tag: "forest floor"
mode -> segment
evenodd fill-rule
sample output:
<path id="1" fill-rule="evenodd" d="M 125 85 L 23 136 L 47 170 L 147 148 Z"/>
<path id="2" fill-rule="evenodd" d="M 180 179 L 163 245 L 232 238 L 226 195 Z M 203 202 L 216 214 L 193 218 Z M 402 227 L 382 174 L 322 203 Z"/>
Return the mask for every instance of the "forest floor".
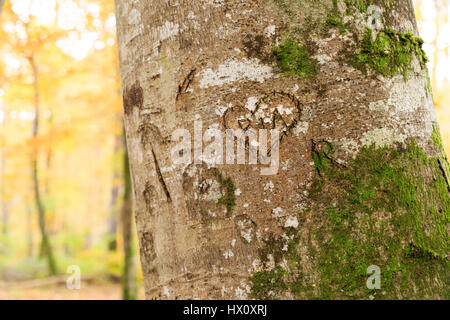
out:
<path id="1" fill-rule="evenodd" d="M 80 290 L 70 290 L 63 284 L 56 284 L 31 287 L 26 287 L 12 283 L 11 285 L 5 286 L 0 286 L 0 300 L 121 300 L 121 287 L 120 283 L 82 283 Z M 141 300 L 144 296 L 143 292 L 139 292 L 139 297 Z"/>

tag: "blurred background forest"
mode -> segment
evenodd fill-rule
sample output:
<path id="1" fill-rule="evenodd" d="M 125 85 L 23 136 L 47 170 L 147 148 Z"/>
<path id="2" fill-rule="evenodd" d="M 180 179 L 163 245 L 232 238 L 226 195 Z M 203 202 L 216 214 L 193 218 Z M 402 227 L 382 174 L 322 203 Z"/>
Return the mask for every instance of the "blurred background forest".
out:
<path id="1" fill-rule="evenodd" d="M 119 69 L 116 45 L 114 7 L 114 0 L 7 0 L 0 19 L 0 299 L 144 299 L 138 259 L 138 249 L 130 201 L 130 187 L 123 136 Z M 428 64 L 432 84 L 436 110 L 447 153 L 450 154 L 450 0 L 414 0 L 421 35 L 425 42 L 424 48 L 430 60 Z M 80 291 L 66 289 L 67 267 L 77 265 L 81 269 L 82 282 Z"/>

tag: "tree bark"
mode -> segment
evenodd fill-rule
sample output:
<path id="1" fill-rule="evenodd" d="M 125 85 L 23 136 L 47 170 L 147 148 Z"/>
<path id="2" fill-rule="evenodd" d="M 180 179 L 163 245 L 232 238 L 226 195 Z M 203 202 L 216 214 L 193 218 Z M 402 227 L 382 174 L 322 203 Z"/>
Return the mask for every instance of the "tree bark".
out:
<path id="1" fill-rule="evenodd" d="M 136 218 L 146 298 L 176 299 L 295 298 L 443 298 L 445 294 L 445 269 L 448 251 L 448 166 L 440 142 L 425 63 L 411 1 L 292 0 L 140 1 L 115 1 L 126 131 L 135 199 Z M 261 175 L 262 165 L 215 165 L 203 157 L 202 164 L 176 165 L 171 161 L 171 150 L 180 142 L 171 135 L 177 129 L 187 128 L 194 138 L 194 121 L 202 121 L 203 129 L 276 129 L 280 131 L 279 170 L 273 175 Z M 372 264 L 381 268 L 382 285 L 381 291 L 366 284 Z M 379 18 L 376 13 L 371 4 L 382 10 Z"/>
<path id="2" fill-rule="evenodd" d="M 41 235 L 41 252 L 47 258 L 48 268 L 50 275 L 57 275 L 57 268 L 46 226 L 45 209 L 41 196 L 38 173 L 38 151 L 37 142 L 33 140 L 32 161 L 31 165 L 32 169 L 32 177 L 35 202 L 38 213 L 38 222 Z M 33 76 L 33 82 L 35 115 L 33 125 L 32 136 L 34 140 L 38 137 L 39 129 L 39 124 L 40 102 L 39 92 L 38 71 L 34 56 L 31 56 L 29 60 L 32 68 Z"/>

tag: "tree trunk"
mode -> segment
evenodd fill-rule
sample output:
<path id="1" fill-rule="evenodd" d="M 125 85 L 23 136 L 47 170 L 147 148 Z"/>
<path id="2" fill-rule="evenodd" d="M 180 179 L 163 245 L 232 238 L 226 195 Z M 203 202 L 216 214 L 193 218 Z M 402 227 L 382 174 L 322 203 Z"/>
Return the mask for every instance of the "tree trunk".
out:
<path id="1" fill-rule="evenodd" d="M 6 0 L 0 0 L 0 15 L 1 15 L 5 1 Z"/>
<path id="2" fill-rule="evenodd" d="M 1 169 L 0 173 L 1 177 L 0 178 L 2 182 L 1 194 L 2 194 L 1 214 L 2 218 L 2 234 L 6 237 L 8 226 L 8 216 L 6 199 L 5 194 L 5 173 L 6 161 L 4 153 L 5 144 L 5 140 L 6 116 L 5 107 L 4 110 L 4 116 L 2 125 L 3 129 L 2 143 L 1 162 Z M 0 0 L 0 17 L 2 12 L 5 0 Z"/>
<path id="3" fill-rule="evenodd" d="M 131 180 L 129 166 L 129 161 L 127 152 L 124 149 L 124 163 L 123 167 L 124 181 L 124 192 L 121 216 L 122 230 L 124 254 L 124 267 L 122 279 L 122 296 L 124 300 L 136 300 L 137 296 L 137 284 L 136 261 L 133 238 L 133 218 L 132 197 L 131 199 L 132 191 Z M 124 137 L 124 145 L 126 148 L 126 140 Z"/>
<path id="4" fill-rule="evenodd" d="M 26 213 L 26 238 L 27 248 L 26 250 L 28 259 L 33 257 L 34 248 L 33 235 L 33 222 L 32 224 L 33 218 L 33 212 L 32 207 L 27 198 Z"/>
<path id="5" fill-rule="evenodd" d="M 111 192 L 111 196 L 109 208 L 109 217 L 107 222 L 108 232 L 108 251 L 117 251 L 117 224 L 118 214 L 117 210 L 119 194 L 119 186 L 117 182 L 119 178 L 119 171 L 115 166 L 114 168 L 112 186 Z M 114 155 L 115 157 L 120 150 L 121 142 L 121 138 L 118 134 L 115 138 L 114 149 Z"/>
<path id="6" fill-rule="evenodd" d="M 3 107 L 3 114 L 2 129 L 0 159 L 0 170 L 1 192 L 1 215 L 2 225 L 1 232 L 3 236 L 6 236 L 8 231 L 8 222 L 9 218 L 8 211 L 8 202 L 6 192 L 6 156 L 5 152 L 6 146 L 6 130 L 7 114 L 6 109 L 7 108 Z"/>
<path id="7" fill-rule="evenodd" d="M 448 167 L 441 143 L 432 102 L 421 39 L 417 37 L 417 28 L 411 1 L 363 0 L 317 0 L 133 1 L 116 1 L 116 9 L 125 121 L 133 184 L 137 224 L 146 298 L 219 298 L 303 299 L 308 298 L 444 298 L 448 243 L 447 231 L 449 206 Z M 259 148 L 259 163 L 266 159 L 261 136 L 274 137 L 269 154 L 272 173 L 265 164 L 220 164 L 218 153 L 207 152 L 224 136 L 215 135 L 214 144 L 205 132 L 202 155 L 200 121 L 203 129 L 239 129 L 259 133 L 260 143 L 245 141 L 248 154 Z M 373 265 L 381 270 L 381 291 L 370 283 Z M 186 149 L 180 153 L 178 129 L 190 130 Z M 189 155 L 191 143 L 195 151 L 181 165 L 171 159 Z M 278 146 L 279 166 L 276 157 Z"/>
<path id="8" fill-rule="evenodd" d="M 31 167 L 32 165 L 32 176 L 35 202 L 38 213 L 38 221 L 41 234 L 41 252 L 46 258 L 48 263 L 48 267 L 50 275 L 57 275 L 57 268 L 46 227 L 45 208 L 41 198 L 38 173 L 38 149 L 37 142 L 38 141 L 33 141 L 32 160 Z M 34 97 L 35 115 L 33 126 L 32 136 L 34 140 L 38 137 L 39 129 L 39 121 L 40 101 L 39 94 L 38 71 L 34 56 L 31 56 L 30 60 L 30 64 L 32 68 L 33 74 Z"/>

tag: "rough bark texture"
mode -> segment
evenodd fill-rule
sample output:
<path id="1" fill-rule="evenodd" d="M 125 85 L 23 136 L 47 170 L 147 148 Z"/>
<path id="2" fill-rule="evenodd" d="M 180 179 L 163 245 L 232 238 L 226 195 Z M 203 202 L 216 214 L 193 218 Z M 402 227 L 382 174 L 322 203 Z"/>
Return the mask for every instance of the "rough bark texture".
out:
<path id="1" fill-rule="evenodd" d="M 418 37 L 411 1 L 327 0 L 175 0 L 135 1 L 116 1 L 121 73 L 127 138 L 136 203 L 136 217 L 147 298 L 173 299 L 180 298 L 443 298 L 445 293 L 448 240 L 448 167 L 441 147 L 421 42 Z M 280 169 L 275 176 L 260 176 L 259 165 L 222 165 L 211 168 L 207 165 L 174 166 L 170 157 L 172 131 L 180 128 L 193 129 L 194 120 L 203 120 L 203 128 L 274 128 L 283 131 L 280 147 Z M 371 265 L 380 266 L 382 274 L 382 290 L 371 290 L 366 287 L 367 269 Z M 382 8 L 381 20 L 372 20 L 371 3 Z M 374 26 L 369 31 L 366 27 L 371 18 Z"/>

